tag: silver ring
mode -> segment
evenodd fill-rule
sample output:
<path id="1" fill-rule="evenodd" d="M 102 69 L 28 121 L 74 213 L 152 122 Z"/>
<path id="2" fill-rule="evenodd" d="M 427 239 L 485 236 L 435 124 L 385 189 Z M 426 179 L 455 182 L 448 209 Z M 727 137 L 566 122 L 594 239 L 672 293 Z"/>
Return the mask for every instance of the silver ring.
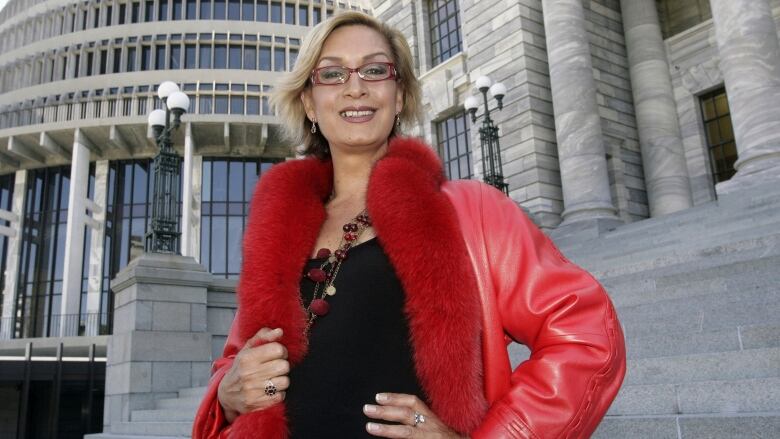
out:
<path id="1" fill-rule="evenodd" d="M 271 380 L 270 379 L 266 381 L 266 385 L 264 391 L 267 396 L 272 397 L 277 393 L 277 388 Z"/>
<path id="2" fill-rule="evenodd" d="M 414 415 L 414 427 L 417 427 L 419 423 L 420 424 L 425 423 L 426 419 L 425 418 L 421 413 L 417 412 L 415 412 Z"/>

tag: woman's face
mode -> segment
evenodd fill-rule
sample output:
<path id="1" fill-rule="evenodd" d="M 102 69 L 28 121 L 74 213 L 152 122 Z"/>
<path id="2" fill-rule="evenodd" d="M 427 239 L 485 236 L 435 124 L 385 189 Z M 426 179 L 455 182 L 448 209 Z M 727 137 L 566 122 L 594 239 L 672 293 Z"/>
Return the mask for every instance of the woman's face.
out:
<path id="1" fill-rule="evenodd" d="M 314 84 L 305 90 L 302 97 L 308 118 L 317 122 L 317 127 L 328 141 L 332 152 L 362 153 L 375 151 L 385 145 L 395 120 L 395 115 L 402 110 L 403 93 L 395 80 L 366 81 L 358 77 L 357 72 L 352 72 L 345 83 L 334 85 Z M 328 66 L 342 66 L 350 68 L 357 68 L 371 62 L 393 62 L 389 45 L 381 34 L 371 28 L 361 25 L 351 25 L 338 28 L 331 33 L 324 43 L 316 68 Z"/>

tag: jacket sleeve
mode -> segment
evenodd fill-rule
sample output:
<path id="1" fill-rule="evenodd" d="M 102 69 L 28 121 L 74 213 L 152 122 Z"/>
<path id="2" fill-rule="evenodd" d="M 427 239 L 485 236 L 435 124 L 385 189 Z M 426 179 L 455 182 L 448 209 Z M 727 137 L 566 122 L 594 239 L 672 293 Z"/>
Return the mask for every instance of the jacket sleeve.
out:
<path id="1" fill-rule="evenodd" d="M 532 355 L 512 372 L 509 391 L 492 404 L 481 425 L 472 434 L 472 438 L 572 438 L 587 437 L 595 430 L 620 388 L 625 372 L 625 351 L 623 335 L 613 306 L 604 289 L 590 274 L 567 260 L 514 202 L 496 190 L 482 186 L 482 228 L 494 291 L 497 312 L 506 335 L 528 347 Z"/>
<path id="2" fill-rule="evenodd" d="M 198 408 L 193 426 L 192 439 L 226 439 L 230 432 L 230 426 L 225 417 L 224 412 L 218 400 L 217 393 L 220 382 L 232 365 L 234 358 L 245 342 L 239 339 L 237 328 L 238 314 L 236 314 L 230 329 L 228 337 L 224 348 L 222 357 L 214 361 L 211 372 L 211 376 L 204 396 Z"/>

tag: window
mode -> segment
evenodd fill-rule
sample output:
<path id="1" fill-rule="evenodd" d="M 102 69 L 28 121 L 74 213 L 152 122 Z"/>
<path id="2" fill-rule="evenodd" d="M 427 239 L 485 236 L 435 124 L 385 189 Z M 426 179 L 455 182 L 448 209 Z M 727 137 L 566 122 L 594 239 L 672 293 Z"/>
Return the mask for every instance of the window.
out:
<path id="1" fill-rule="evenodd" d="M 730 179 L 736 172 L 734 166 L 738 156 L 735 141 L 728 100 L 725 89 L 721 88 L 705 95 L 700 98 L 701 107 L 714 183 L 719 183 Z"/>
<path id="2" fill-rule="evenodd" d="M 153 20 L 154 10 L 154 2 L 152 1 L 147 0 L 145 4 L 145 22 L 150 22 Z"/>
<path id="3" fill-rule="evenodd" d="M 99 70 L 99 74 L 106 74 L 107 66 L 107 60 L 108 54 L 107 50 L 102 50 L 98 53 L 100 53 Z"/>
<path id="4" fill-rule="evenodd" d="M 134 47 L 129 47 L 127 53 L 127 57 L 126 70 L 127 72 L 131 72 L 135 71 L 136 53 L 136 48 Z"/>
<path id="5" fill-rule="evenodd" d="M 286 3 L 285 6 L 285 23 L 288 24 L 295 24 L 295 5 L 290 3 Z"/>
<path id="6" fill-rule="evenodd" d="M 252 70 L 256 69 L 256 63 L 257 65 L 256 58 L 256 48 L 253 46 L 245 46 L 243 56 L 243 68 L 248 70 Z"/>
<path id="7" fill-rule="evenodd" d="M 246 115 L 260 115 L 259 100 L 259 96 L 248 96 L 246 100 Z"/>
<path id="8" fill-rule="evenodd" d="M 222 69 L 227 68 L 227 46 L 223 44 L 214 44 L 214 63 L 213 68 L 218 69 Z"/>
<path id="9" fill-rule="evenodd" d="M 199 62 L 199 68 L 203 69 L 207 69 L 211 68 L 211 45 L 200 45 Z"/>
<path id="10" fill-rule="evenodd" d="M 177 69 L 181 68 L 181 62 L 180 64 L 181 54 L 181 46 L 178 44 L 174 45 L 171 45 L 170 50 L 169 69 Z"/>
<path id="11" fill-rule="evenodd" d="M 271 21 L 277 23 L 281 23 L 282 21 L 282 7 L 280 2 L 271 2 Z"/>
<path id="12" fill-rule="evenodd" d="M 286 66 L 285 51 L 284 47 L 280 47 L 276 46 L 278 47 L 274 47 L 274 71 L 286 71 Z"/>
<path id="13" fill-rule="evenodd" d="M 113 10 L 111 5 L 110 5 L 106 7 L 105 26 L 110 26 L 112 23 L 112 14 Z"/>
<path id="14" fill-rule="evenodd" d="M 210 0 L 201 0 L 200 7 L 200 19 L 203 20 L 211 19 L 211 4 Z"/>
<path id="15" fill-rule="evenodd" d="M 269 11 L 268 4 L 267 0 L 258 0 L 256 6 L 256 21 L 260 21 L 265 22 L 269 21 Z"/>
<path id="16" fill-rule="evenodd" d="M 292 68 L 295 64 L 297 60 L 298 54 L 299 53 L 298 49 L 290 49 L 289 52 L 289 57 L 290 59 L 289 64 L 292 70 Z"/>
<path id="17" fill-rule="evenodd" d="M 216 95 L 215 97 L 214 114 L 228 114 L 228 95 Z"/>
<path id="18" fill-rule="evenodd" d="M 458 15 L 457 0 L 431 0 L 429 3 L 429 14 L 430 32 L 432 55 L 432 65 L 436 65 L 449 58 L 462 50 L 462 44 L 460 32 L 460 25 Z"/>
<path id="19" fill-rule="evenodd" d="M 241 0 L 229 0 L 228 5 L 228 20 L 240 20 L 241 6 Z"/>
<path id="20" fill-rule="evenodd" d="M 195 20 L 196 18 L 196 9 L 197 5 L 196 0 L 186 0 L 186 19 L 189 20 Z M 208 2 L 204 2 L 202 3 L 206 3 Z"/>
<path id="21" fill-rule="evenodd" d="M 230 45 L 229 52 L 229 63 L 228 67 L 231 69 L 242 69 L 242 64 L 241 45 Z"/>
<path id="22" fill-rule="evenodd" d="M 125 3 L 121 3 L 119 6 L 119 10 L 118 23 L 120 25 L 126 24 L 125 23 L 126 12 L 127 8 Z"/>
<path id="23" fill-rule="evenodd" d="M 141 47 L 141 70 L 144 71 L 149 70 L 151 66 L 151 46 L 145 46 L 147 45 Z"/>
<path id="24" fill-rule="evenodd" d="M 244 115 L 244 100 L 243 96 L 231 95 L 230 98 L 230 114 L 240 115 Z"/>
<path id="25" fill-rule="evenodd" d="M 15 173 L 11 173 L 0 176 L 0 208 L 11 212 L 12 208 L 13 191 L 15 180 Z M 7 262 L 8 244 L 8 238 L 4 235 L 0 235 L 0 291 L 4 291 L 5 287 L 5 274 Z M 11 224 L 5 220 L 0 220 L 0 225 L 8 227 Z M 2 301 L 0 301 L 0 316 L 2 316 Z"/>
<path id="26" fill-rule="evenodd" d="M 155 70 L 162 70 L 166 68 L 165 61 L 166 56 L 165 54 L 166 50 L 165 45 L 157 45 L 155 49 L 156 53 L 155 60 Z"/>
<path id="27" fill-rule="evenodd" d="M 214 0 L 214 9 L 213 20 L 224 20 L 226 17 L 226 0 Z"/>
<path id="28" fill-rule="evenodd" d="M 259 70 L 270 71 L 271 69 L 271 51 L 270 47 L 262 47 L 262 45 L 259 49 L 259 67 L 258 65 Z"/>
<path id="29" fill-rule="evenodd" d="M 438 147 L 439 153 L 444 165 L 445 171 L 450 179 L 466 179 L 471 178 L 471 154 L 469 144 L 469 132 L 466 119 L 467 115 L 464 111 L 453 116 L 436 124 Z"/>
<path id="30" fill-rule="evenodd" d="M 200 261 L 213 275 L 228 278 L 235 278 L 239 275 L 241 264 L 241 247 L 251 198 L 258 178 L 270 169 L 273 163 L 259 159 L 241 159 L 203 158 L 202 174 L 201 232 Z"/>
<path id="31" fill-rule="evenodd" d="M 186 44 L 185 47 L 185 69 L 192 69 L 196 68 L 196 44 Z"/>
<path id="32" fill-rule="evenodd" d="M 51 167 L 28 171 L 19 263 L 18 285 L 15 298 L 17 311 L 14 324 L 14 334 L 15 338 L 58 336 L 61 322 L 68 322 L 71 317 L 61 315 L 62 286 L 68 202 L 70 167 Z"/>
<path id="33" fill-rule="evenodd" d="M 157 21 L 164 21 L 168 19 L 167 16 L 168 0 L 159 0 Z"/>
<path id="34" fill-rule="evenodd" d="M 140 12 L 140 3 L 138 2 L 133 2 L 131 8 L 131 22 L 133 23 L 137 23 L 139 22 Z"/>
<path id="35" fill-rule="evenodd" d="M 301 5 L 299 6 L 298 25 L 303 26 L 308 26 L 308 6 L 306 5 Z"/>
<path id="36" fill-rule="evenodd" d="M 121 70 L 121 48 L 115 48 L 114 50 L 113 63 L 113 73 L 119 73 Z"/>
<path id="37" fill-rule="evenodd" d="M 182 4 L 182 0 L 172 0 L 172 15 L 171 19 L 174 20 L 181 20 L 182 18 L 182 10 L 183 6 Z"/>
<path id="38" fill-rule="evenodd" d="M 242 20 L 247 21 L 254 21 L 254 2 L 250 0 L 241 0 L 242 14 Z"/>
<path id="39" fill-rule="evenodd" d="M 322 13 L 320 8 L 316 6 L 313 8 L 312 21 L 312 25 L 316 25 L 320 23 L 322 20 Z"/>
<path id="40" fill-rule="evenodd" d="M 199 98 L 199 114 L 211 114 L 213 110 L 212 107 L 212 96 L 208 95 L 201 95 Z"/>

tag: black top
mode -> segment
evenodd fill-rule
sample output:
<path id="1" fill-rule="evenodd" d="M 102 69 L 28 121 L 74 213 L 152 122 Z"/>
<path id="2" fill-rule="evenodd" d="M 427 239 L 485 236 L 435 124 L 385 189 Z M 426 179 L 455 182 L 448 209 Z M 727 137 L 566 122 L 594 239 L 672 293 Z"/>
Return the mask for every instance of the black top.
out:
<path id="1" fill-rule="evenodd" d="M 286 402 L 292 439 L 328 438 L 373 438 L 364 428 L 370 419 L 363 414 L 363 404 L 375 404 L 375 394 L 381 392 L 406 393 L 425 399 L 414 369 L 407 322 L 404 312 L 404 292 L 393 268 L 377 239 L 373 238 L 352 248 L 335 279 L 336 295 L 327 297 L 330 307 L 328 314 L 317 318 L 310 331 L 309 350 L 305 358 L 290 373 L 291 384 L 286 396 Z M 301 292 L 304 304 L 308 305 L 312 298 L 314 283 L 307 278 L 301 280 Z M 306 265 L 304 272 L 321 265 L 324 259 L 311 259 Z"/>

